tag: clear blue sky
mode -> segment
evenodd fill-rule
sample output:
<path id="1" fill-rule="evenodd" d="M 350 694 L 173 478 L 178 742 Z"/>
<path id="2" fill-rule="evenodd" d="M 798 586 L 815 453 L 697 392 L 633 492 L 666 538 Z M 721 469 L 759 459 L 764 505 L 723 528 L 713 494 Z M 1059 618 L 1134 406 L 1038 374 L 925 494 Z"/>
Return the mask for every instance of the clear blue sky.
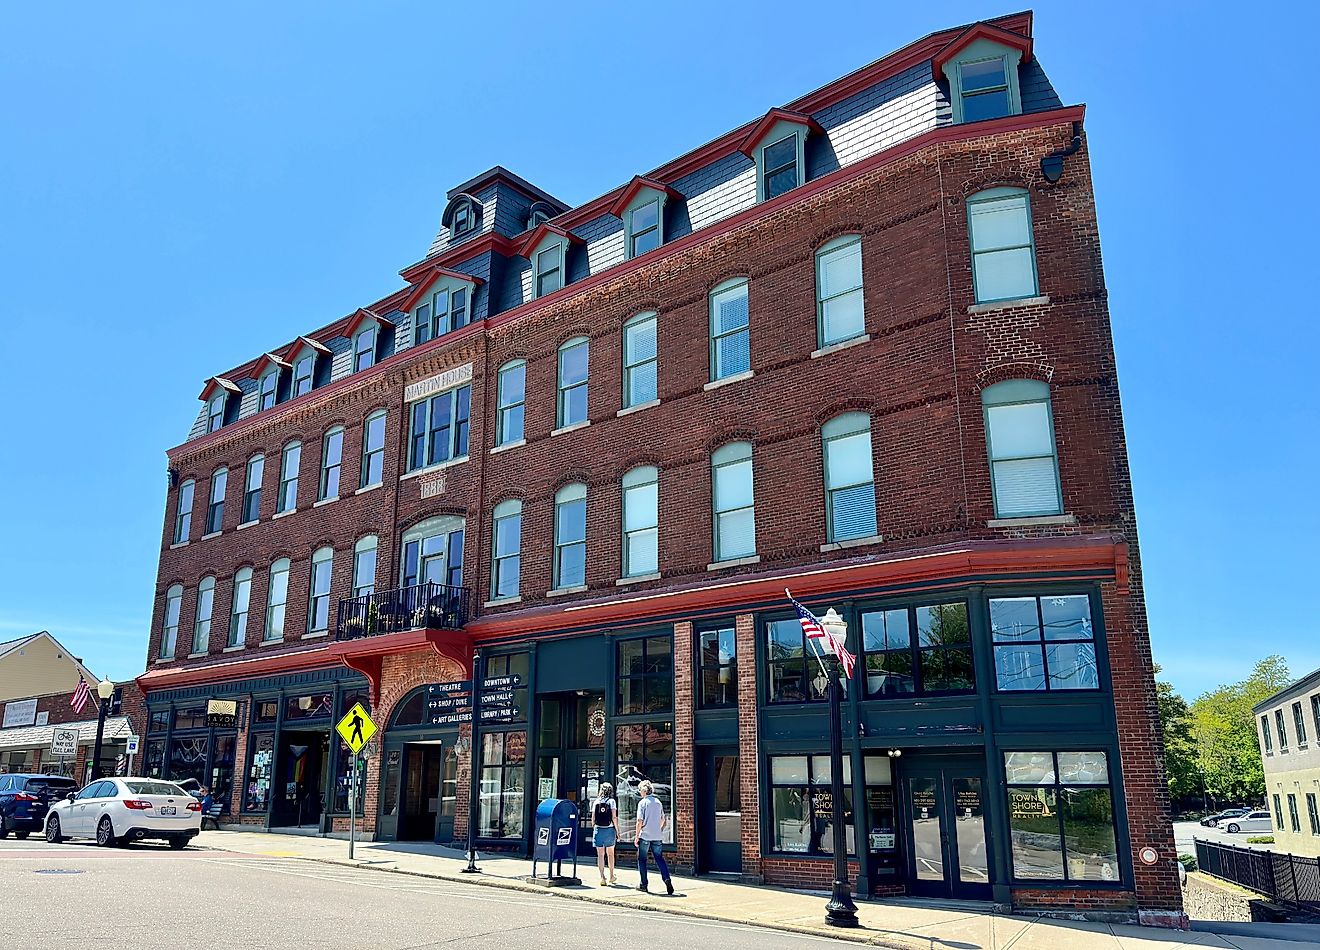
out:
<path id="1" fill-rule="evenodd" d="M 1014 3 L 747 3 L 678 4 L 327 4 L 9 4 L 0 16 L 0 292 L 4 295 L 0 429 L 0 640 L 47 627 L 100 673 L 124 678 L 142 671 L 166 488 L 164 449 L 183 441 L 204 379 L 398 288 L 397 270 L 425 254 L 449 187 L 499 162 L 571 203 L 582 201 L 933 30 L 1021 9 Z M 1157 661 L 1188 695 L 1241 675 L 1266 652 L 1283 652 L 1296 674 L 1320 666 L 1320 622 L 1316 620 L 1317 450 L 1316 160 L 1314 7 L 1200 5 L 1195 15 L 1154 4 L 1037 4 L 1036 52 L 1065 103 L 1085 102 Z"/>

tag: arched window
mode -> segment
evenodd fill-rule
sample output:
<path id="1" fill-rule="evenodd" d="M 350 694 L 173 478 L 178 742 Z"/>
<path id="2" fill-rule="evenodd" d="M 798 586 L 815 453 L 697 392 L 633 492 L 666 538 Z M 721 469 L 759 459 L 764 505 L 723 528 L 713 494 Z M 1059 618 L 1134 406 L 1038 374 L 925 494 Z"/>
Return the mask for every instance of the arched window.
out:
<path id="1" fill-rule="evenodd" d="M 328 631 L 333 565 L 333 548 L 323 547 L 314 552 L 311 561 L 311 572 L 309 588 L 308 633 L 323 633 Z"/>
<path id="2" fill-rule="evenodd" d="M 456 238 L 467 234 L 475 229 L 481 220 L 482 204 L 469 194 L 464 193 L 456 196 L 448 203 L 442 217 L 442 224 L 450 229 L 451 237 Z"/>
<path id="3" fill-rule="evenodd" d="M 1051 402 L 1048 384 L 1035 380 L 1017 379 L 998 383 L 982 390 L 982 398 L 995 513 L 1000 518 L 1058 515 L 1062 513 L 1061 492 L 1052 420 Z"/>
<path id="4" fill-rule="evenodd" d="M 859 235 L 847 235 L 835 239 L 823 246 L 816 255 L 818 346 L 822 348 L 864 335 L 864 321 L 861 240 Z"/>
<path id="5" fill-rule="evenodd" d="M 208 575 L 202 579 L 198 586 L 198 592 L 193 641 L 192 654 L 203 654 L 209 651 L 209 637 L 214 604 L 215 580 L 214 576 Z"/>
<path id="6" fill-rule="evenodd" d="M 205 533 L 209 534 L 221 532 L 223 521 L 225 496 L 227 488 L 227 468 L 219 468 L 212 474 L 210 496 L 208 507 Z"/>
<path id="7" fill-rule="evenodd" d="M 321 469 L 318 494 L 318 500 L 325 500 L 337 498 L 339 494 L 344 430 L 342 426 L 334 426 L 326 432 L 323 438 Z"/>
<path id="8" fill-rule="evenodd" d="M 588 362 L 589 342 L 586 337 L 578 337 L 561 344 L 558 353 L 557 429 L 588 421 Z"/>
<path id="9" fill-rule="evenodd" d="M 190 533 L 195 484 L 192 479 L 188 479 L 179 486 L 177 500 L 175 526 L 173 544 L 182 544 L 189 539 Z"/>
<path id="10" fill-rule="evenodd" d="M 246 470 L 243 503 L 242 520 L 244 524 L 256 522 L 259 518 L 262 484 L 264 473 L 264 455 L 258 454 L 249 459 Z"/>
<path id="11" fill-rule="evenodd" d="M 658 469 L 653 466 L 639 466 L 626 473 L 622 481 L 623 561 L 622 565 L 623 577 L 643 576 L 658 573 Z"/>
<path id="12" fill-rule="evenodd" d="M 276 366 L 261 376 L 259 383 L 259 411 L 263 411 L 274 407 L 278 401 L 278 393 L 280 377 L 280 369 Z"/>
<path id="13" fill-rule="evenodd" d="M 653 311 L 636 314 L 623 324 L 623 409 L 645 404 L 658 399 L 657 357 L 657 314 Z"/>
<path id="14" fill-rule="evenodd" d="M 870 537 L 876 535 L 876 508 L 870 424 L 870 416 L 864 413 L 852 412 L 835 417 L 822 427 L 822 440 L 827 510 L 827 541 L 833 542 Z"/>
<path id="15" fill-rule="evenodd" d="M 522 502 L 516 499 L 508 499 L 497 505 L 493 512 L 493 531 L 492 598 L 498 599 L 519 597 Z"/>
<path id="16" fill-rule="evenodd" d="M 236 647 L 245 644 L 247 623 L 249 611 L 253 571 L 251 567 L 244 567 L 235 573 L 232 604 L 227 646 Z"/>
<path id="17" fill-rule="evenodd" d="M 162 637 L 160 647 L 159 655 L 161 659 L 170 659 L 174 657 L 178 636 L 183 588 L 181 584 L 174 584 L 167 591 L 163 621 Z"/>
<path id="18" fill-rule="evenodd" d="M 534 229 L 541 224 L 546 222 L 556 215 L 555 209 L 548 203 L 541 201 L 537 201 L 532 204 L 529 210 L 529 215 L 527 225 L 528 230 Z"/>
<path id="19" fill-rule="evenodd" d="M 967 202 L 974 288 L 976 303 L 984 303 L 1034 297 L 1038 291 L 1032 224 L 1028 194 L 1025 190 L 1017 188 L 992 188 L 972 195 Z"/>
<path id="20" fill-rule="evenodd" d="M 376 535 L 369 535 L 357 540 L 354 549 L 353 598 L 368 596 L 374 593 L 378 542 Z"/>
<path id="21" fill-rule="evenodd" d="M 284 624 L 286 611 L 290 562 L 288 558 L 281 558 L 272 563 L 269 571 L 268 592 L 268 600 L 266 612 L 266 621 L 263 640 L 268 642 L 282 640 L 284 636 Z"/>
<path id="22" fill-rule="evenodd" d="M 587 485 L 581 484 L 571 484 L 560 489 L 555 495 L 553 586 L 556 590 L 585 586 Z"/>
<path id="23" fill-rule="evenodd" d="M 422 686 L 413 690 L 397 703 L 390 717 L 389 728 L 430 725 L 430 717 L 427 712 L 427 686 Z"/>
<path id="24" fill-rule="evenodd" d="M 386 421 L 386 411 L 382 409 L 372 413 L 366 417 L 363 436 L 360 484 L 363 488 L 381 483 L 383 479 L 383 462 Z"/>
<path id="25" fill-rule="evenodd" d="M 752 460 L 752 444 L 747 442 L 736 442 L 720 447 L 712 456 L 714 560 L 720 562 L 755 555 L 755 523 Z"/>
<path id="26" fill-rule="evenodd" d="M 374 365 L 376 361 L 378 334 L 377 324 L 369 322 L 356 336 L 353 343 L 354 361 L 354 372 L 362 371 Z"/>
<path id="27" fill-rule="evenodd" d="M 709 299 L 710 312 L 711 378 L 713 382 L 750 371 L 750 356 L 748 280 L 739 278 L 720 283 L 711 293 Z"/>
<path id="28" fill-rule="evenodd" d="M 277 513 L 296 510 L 297 504 L 298 483 L 301 454 L 301 443 L 296 441 L 285 446 L 282 453 L 279 495 L 277 501 Z"/>
<path id="29" fill-rule="evenodd" d="M 498 372 L 498 400 L 497 445 L 504 445 L 524 440 L 524 418 L 526 390 L 526 361 L 518 358 L 503 365 Z"/>

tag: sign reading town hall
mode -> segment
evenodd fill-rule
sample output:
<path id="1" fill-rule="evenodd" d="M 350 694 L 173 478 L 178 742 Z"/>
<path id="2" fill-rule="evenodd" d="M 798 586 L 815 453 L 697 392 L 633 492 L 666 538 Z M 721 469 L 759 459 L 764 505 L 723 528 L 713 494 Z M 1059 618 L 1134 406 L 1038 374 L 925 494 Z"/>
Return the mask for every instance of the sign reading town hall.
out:
<path id="1" fill-rule="evenodd" d="M 472 682 L 467 680 L 428 685 L 427 711 L 432 725 L 438 726 L 469 722 L 472 718 Z M 485 678 L 482 683 L 481 718 L 483 722 L 507 722 L 517 717 L 520 711 L 514 703 L 515 690 L 523 684 L 521 675 L 513 674 Z"/>

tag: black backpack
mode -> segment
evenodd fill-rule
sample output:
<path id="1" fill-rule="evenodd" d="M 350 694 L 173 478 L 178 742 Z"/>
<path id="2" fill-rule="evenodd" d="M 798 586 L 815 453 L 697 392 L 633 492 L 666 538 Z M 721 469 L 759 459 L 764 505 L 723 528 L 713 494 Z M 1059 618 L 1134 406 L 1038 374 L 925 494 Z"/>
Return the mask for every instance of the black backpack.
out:
<path id="1" fill-rule="evenodd" d="M 593 811 L 594 826 L 607 827 L 613 824 L 613 810 L 608 800 L 601 799 L 595 803 Z"/>

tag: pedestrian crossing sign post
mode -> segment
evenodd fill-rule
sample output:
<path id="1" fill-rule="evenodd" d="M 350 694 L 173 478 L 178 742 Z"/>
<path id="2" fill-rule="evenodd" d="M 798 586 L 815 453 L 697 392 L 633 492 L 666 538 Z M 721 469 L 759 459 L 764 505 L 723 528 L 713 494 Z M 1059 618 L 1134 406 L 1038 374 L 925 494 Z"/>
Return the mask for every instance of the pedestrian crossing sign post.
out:
<path id="1" fill-rule="evenodd" d="M 349 847 L 348 854 L 350 861 L 354 856 L 358 791 L 361 780 L 361 754 L 364 748 L 377 732 L 377 727 L 361 703 L 355 703 L 338 723 L 336 727 L 337 732 L 352 754 L 352 767 L 350 771 L 348 794 L 350 809 Z"/>

